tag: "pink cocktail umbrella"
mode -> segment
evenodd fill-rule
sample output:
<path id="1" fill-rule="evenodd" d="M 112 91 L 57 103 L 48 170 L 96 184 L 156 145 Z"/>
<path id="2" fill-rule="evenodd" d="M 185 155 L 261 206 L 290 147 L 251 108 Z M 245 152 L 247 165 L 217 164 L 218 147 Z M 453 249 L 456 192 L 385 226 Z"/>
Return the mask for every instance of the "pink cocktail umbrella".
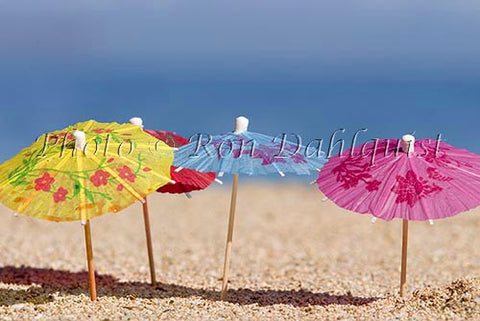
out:
<path id="1" fill-rule="evenodd" d="M 476 207 L 480 205 L 480 156 L 463 149 L 459 149 L 443 142 L 424 139 L 416 142 L 412 135 L 405 135 L 402 140 L 390 139 L 371 142 L 330 158 L 319 174 L 317 185 L 327 198 L 343 208 L 363 214 L 369 214 L 388 221 L 396 218 L 403 219 L 402 265 L 400 291 L 402 297 L 405 293 L 408 234 L 408 221 L 423 221 L 447 218 Z"/>
<path id="2" fill-rule="evenodd" d="M 171 178 L 171 182 L 157 189 L 157 192 L 179 194 L 184 193 L 189 197 L 190 197 L 188 193 L 193 191 L 202 190 L 210 186 L 215 179 L 215 173 L 204 173 L 193 170 L 187 169 L 178 173 L 174 170 L 178 167 L 171 166 L 170 170 Z M 156 276 L 150 225 L 149 212 L 147 199 L 146 196 L 143 205 L 143 210 L 147 245 L 151 282 L 154 287 L 156 284 Z M 164 142 L 171 147 L 177 148 L 190 142 L 185 138 L 172 132 L 156 130 L 144 129 L 144 131 L 159 140 Z M 143 120 L 137 116 L 130 119 L 130 123 L 143 128 Z M 149 147 L 154 148 L 154 146 Z"/>

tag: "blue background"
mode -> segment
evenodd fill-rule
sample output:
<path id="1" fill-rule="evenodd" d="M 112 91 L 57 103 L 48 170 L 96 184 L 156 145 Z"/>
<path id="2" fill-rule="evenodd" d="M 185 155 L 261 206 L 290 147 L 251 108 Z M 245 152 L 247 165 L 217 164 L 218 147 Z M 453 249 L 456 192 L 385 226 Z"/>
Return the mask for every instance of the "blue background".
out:
<path id="1" fill-rule="evenodd" d="M 480 118 L 480 4 L 476 1 L 384 1 L 376 0 L 354 1 L 289 1 L 285 0 L 243 1 L 208 0 L 202 1 L 19 1 L 0 2 L 0 162 L 8 159 L 42 133 L 63 128 L 70 124 L 90 119 L 125 122 L 132 116 L 142 116 L 147 128 L 170 130 L 188 136 L 198 132 L 221 133 L 231 130 L 235 116 L 244 115 L 251 119 L 250 130 L 275 135 L 284 132 L 300 134 L 306 141 L 316 138 L 328 139 L 334 130 L 344 127 L 347 146 L 357 129 L 368 128 L 359 141 L 380 137 L 398 137 L 414 130 L 417 138 L 434 137 L 440 132 L 449 143 L 480 153 L 480 133 L 477 125 Z"/>

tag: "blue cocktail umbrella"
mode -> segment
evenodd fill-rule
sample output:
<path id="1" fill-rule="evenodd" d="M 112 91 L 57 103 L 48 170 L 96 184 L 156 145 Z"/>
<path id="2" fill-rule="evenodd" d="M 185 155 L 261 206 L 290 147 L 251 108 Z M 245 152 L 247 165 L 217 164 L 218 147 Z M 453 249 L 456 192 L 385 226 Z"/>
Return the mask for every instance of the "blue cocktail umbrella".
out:
<path id="1" fill-rule="evenodd" d="M 221 299 L 224 299 L 227 290 L 229 263 L 232 242 L 237 191 L 239 174 L 254 175 L 278 174 L 284 177 L 286 173 L 293 173 L 299 175 L 307 175 L 317 171 L 325 164 L 326 160 L 324 153 L 319 150 L 311 151 L 301 145 L 299 138 L 297 143 L 288 141 L 283 137 L 273 137 L 248 131 L 248 119 L 244 117 L 237 117 L 235 124 L 235 131 L 228 133 L 214 136 L 204 135 L 198 135 L 197 140 L 181 147 L 175 152 L 174 166 L 180 171 L 184 168 L 194 169 L 203 172 L 217 172 L 220 178 L 225 173 L 233 174 L 232 194 L 225 257 Z"/>

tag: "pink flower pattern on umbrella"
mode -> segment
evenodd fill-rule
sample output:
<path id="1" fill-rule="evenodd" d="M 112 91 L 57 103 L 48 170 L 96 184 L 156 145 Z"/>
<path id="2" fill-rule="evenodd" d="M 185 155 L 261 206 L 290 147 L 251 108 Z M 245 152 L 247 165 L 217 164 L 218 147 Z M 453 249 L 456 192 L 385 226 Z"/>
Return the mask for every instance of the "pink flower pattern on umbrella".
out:
<path id="1" fill-rule="evenodd" d="M 361 213 L 368 213 L 382 219 L 389 220 L 396 218 L 407 218 L 411 220 L 425 220 L 449 217 L 461 212 L 474 208 L 480 204 L 480 172 L 480 156 L 462 149 L 458 149 L 445 143 L 440 142 L 436 151 L 437 141 L 420 140 L 415 142 L 415 153 L 409 156 L 397 147 L 397 140 L 386 140 L 378 143 L 378 148 L 372 143 L 347 151 L 341 156 L 335 155 L 329 160 L 320 173 L 317 182 L 318 186 L 328 198 L 344 208 Z M 375 160 L 373 166 L 371 160 L 374 154 Z M 388 205 L 391 198 L 394 205 Z M 454 195 L 462 195 L 461 199 Z M 424 199 L 425 203 L 419 201 Z"/>
<path id="2" fill-rule="evenodd" d="M 132 171 L 131 168 L 125 165 L 125 166 L 122 167 L 117 169 L 118 173 L 121 178 L 131 182 L 135 182 L 136 176 Z"/>
<path id="3" fill-rule="evenodd" d="M 398 175 L 396 179 L 397 183 L 391 190 L 398 195 L 395 203 L 401 203 L 406 202 L 412 208 L 419 200 L 428 196 L 433 193 L 438 192 L 443 189 L 435 184 L 429 185 L 428 181 L 418 176 L 410 169 L 405 176 Z"/>
<path id="4" fill-rule="evenodd" d="M 50 191 L 51 187 L 55 180 L 49 173 L 44 173 L 42 177 L 36 179 L 35 182 L 35 190 L 39 191 L 41 190 L 46 192 Z"/>
<path id="5" fill-rule="evenodd" d="M 68 193 L 68 191 L 62 187 L 61 187 L 53 194 L 54 202 L 57 203 L 62 202 L 66 200 L 66 196 Z"/>
<path id="6" fill-rule="evenodd" d="M 105 185 L 109 184 L 108 183 L 108 178 L 110 177 L 110 173 L 106 172 L 108 171 L 101 170 L 97 170 L 94 175 L 93 174 L 90 178 L 90 181 L 97 187 Z"/>
<path id="7" fill-rule="evenodd" d="M 283 146 L 280 144 L 274 144 L 273 146 L 269 146 L 262 144 L 255 145 L 251 141 L 247 141 L 240 136 L 238 139 L 230 140 L 214 140 L 212 143 L 216 150 L 218 158 L 220 159 L 227 156 L 237 159 L 242 156 L 250 157 L 253 159 L 261 159 L 262 161 L 261 165 L 264 166 L 270 165 L 276 163 L 287 163 L 287 159 L 291 159 L 296 164 L 307 163 L 307 161 L 303 155 L 299 152 L 295 146 L 289 145 Z"/>
<path id="8" fill-rule="evenodd" d="M 377 180 L 371 180 L 372 176 L 368 172 L 372 166 L 367 162 L 363 163 L 359 162 L 360 157 L 349 157 L 342 162 L 332 170 L 332 174 L 336 175 L 338 183 L 339 181 L 345 189 L 349 189 L 357 186 L 359 182 L 365 182 L 367 191 L 373 191 L 378 190 L 379 186 L 381 182 Z"/>
<path id="9" fill-rule="evenodd" d="M 371 181 L 366 181 L 367 187 L 366 185 L 366 190 L 370 192 L 372 192 L 378 190 L 381 183 L 381 182 L 377 180 L 373 180 Z"/>
<path id="10" fill-rule="evenodd" d="M 277 148 L 279 149 L 266 146 L 261 146 L 257 149 L 255 150 L 252 156 L 252 158 L 260 159 L 262 160 L 262 164 L 263 166 L 268 165 L 275 163 L 286 163 L 284 156 L 280 155 L 279 154 L 280 150 L 280 146 Z"/>

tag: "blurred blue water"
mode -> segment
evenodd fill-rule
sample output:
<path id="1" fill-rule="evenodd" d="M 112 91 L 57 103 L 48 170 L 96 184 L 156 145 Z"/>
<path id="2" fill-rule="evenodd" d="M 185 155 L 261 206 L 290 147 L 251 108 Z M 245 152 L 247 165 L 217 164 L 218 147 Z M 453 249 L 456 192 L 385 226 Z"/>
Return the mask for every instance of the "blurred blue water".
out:
<path id="1" fill-rule="evenodd" d="M 480 80 L 474 79 L 459 80 L 405 79 L 390 80 L 380 79 L 364 79 L 354 76 L 343 79 L 263 79 L 259 76 L 248 79 L 217 79 L 210 75 L 193 79 L 178 79 L 153 72 L 141 72 L 137 70 L 106 68 L 77 69 L 73 68 L 57 69 L 52 64 L 51 69 L 3 69 L 4 73 L 0 74 L 0 141 L 2 148 L 0 162 L 8 159 L 42 133 L 62 128 L 72 123 L 88 120 L 127 122 L 131 116 L 142 116 L 147 128 L 171 130 L 186 136 L 201 132 L 216 134 L 232 130 L 234 117 L 241 115 L 249 117 L 251 121 L 250 130 L 275 135 L 283 132 L 300 134 L 306 142 L 316 138 L 328 139 L 336 129 L 345 128 L 345 134 L 338 136 L 346 139 L 348 145 L 355 131 L 361 128 L 369 128 L 359 136 L 359 142 L 376 137 L 399 137 L 405 133 L 415 131 L 418 137 L 435 137 L 440 132 L 449 143 L 480 153 L 478 123 L 480 116 Z"/>
<path id="2" fill-rule="evenodd" d="M 480 29 L 480 9 L 475 1 L 455 2 L 442 0 L 410 1 L 302 1 L 280 0 L 227 2 L 218 0 L 199 1 L 103 1 L 19 0 L 0 3 L 0 162 L 8 159 L 42 133 L 89 119 L 124 122 L 134 115 L 143 117 L 147 128 L 173 130 L 186 136 L 199 132 L 222 133 L 231 130 L 235 116 L 244 115 L 251 118 L 251 130 L 272 135 L 295 132 L 306 140 L 329 137 L 337 128 L 346 128 L 343 138 L 349 141 L 357 129 L 368 128 L 360 137 L 359 142 L 376 137 L 396 137 L 415 130 L 418 137 L 436 137 L 439 132 L 452 144 L 480 153 L 478 126 L 480 111 L 480 44 L 477 40 Z"/>

